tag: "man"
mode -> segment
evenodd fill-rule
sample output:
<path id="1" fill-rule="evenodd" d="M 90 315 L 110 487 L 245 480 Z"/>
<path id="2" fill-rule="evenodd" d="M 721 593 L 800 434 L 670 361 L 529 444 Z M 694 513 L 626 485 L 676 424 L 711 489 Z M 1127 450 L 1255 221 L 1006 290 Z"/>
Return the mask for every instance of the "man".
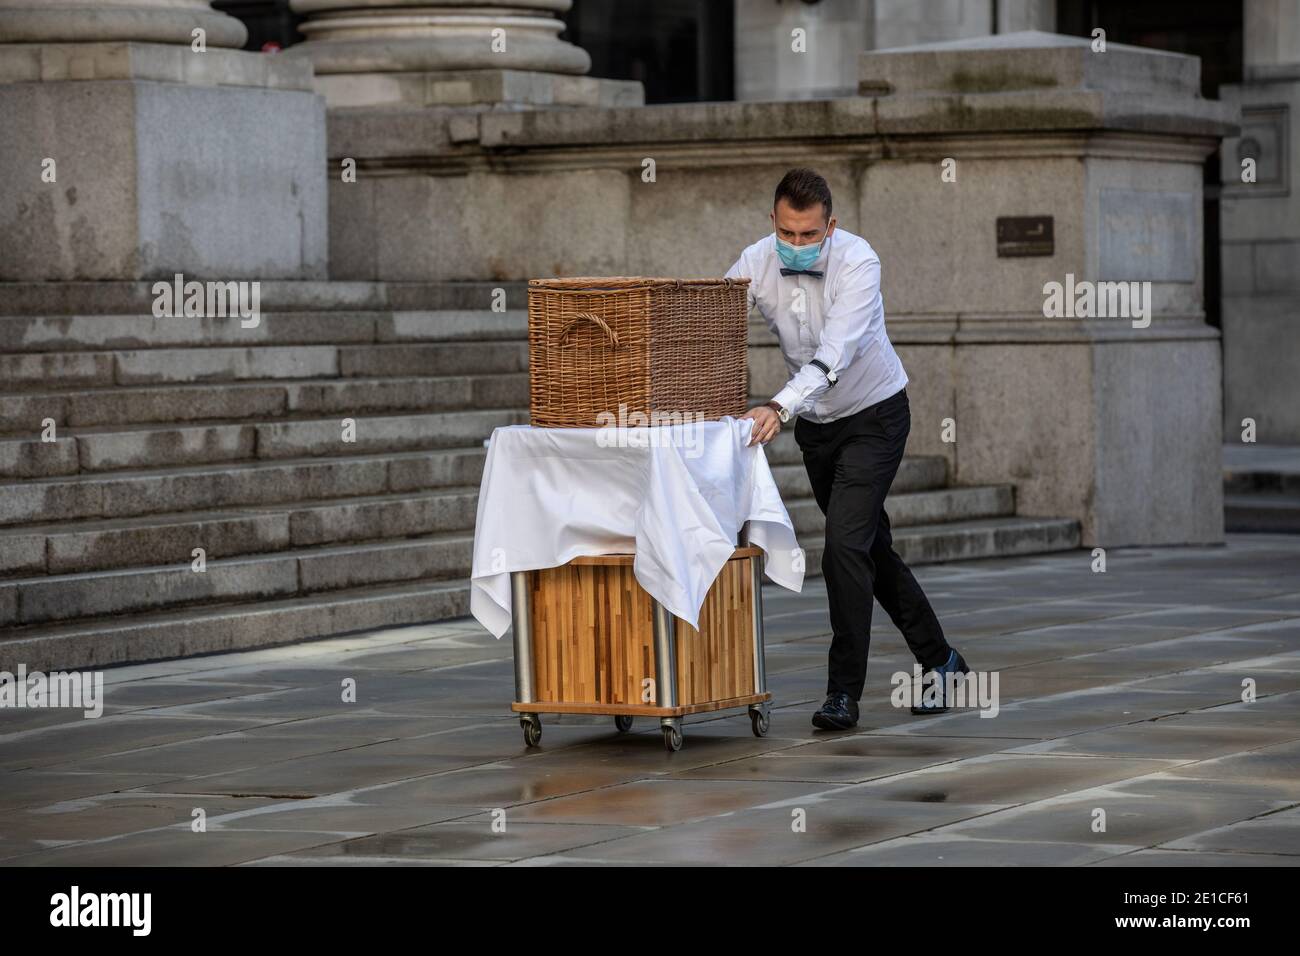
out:
<path id="1" fill-rule="evenodd" d="M 867 668 L 873 595 L 902 633 L 916 659 L 939 684 L 940 696 L 912 707 L 915 715 L 947 711 L 946 677 L 970 672 L 964 660 L 948 643 L 924 592 L 894 549 L 884 500 L 900 463 L 911 423 L 905 386 L 909 380 L 886 334 L 880 284 L 880 259 L 864 239 L 836 227 L 829 186 L 815 171 L 792 168 L 776 187 L 772 217 L 774 232 L 746 248 L 726 276 L 750 278 L 749 297 L 776 335 L 792 377 L 773 399 L 743 416 L 754 420 L 751 442 L 768 443 L 791 417 L 796 418 L 795 434 L 817 502 L 827 519 L 822 563 L 833 635 L 829 652 L 827 698 L 811 720 L 820 729 L 846 729 L 856 724 Z"/>

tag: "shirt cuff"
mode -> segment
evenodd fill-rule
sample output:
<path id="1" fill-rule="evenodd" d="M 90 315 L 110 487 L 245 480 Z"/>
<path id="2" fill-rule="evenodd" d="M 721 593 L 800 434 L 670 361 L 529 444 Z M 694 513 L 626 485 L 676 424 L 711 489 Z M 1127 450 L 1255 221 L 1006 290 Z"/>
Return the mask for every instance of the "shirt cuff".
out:
<path id="1" fill-rule="evenodd" d="M 787 385 L 774 396 L 772 400 L 788 411 L 793 419 L 802 410 L 801 403 L 797 394 L 791 387 Z"/>

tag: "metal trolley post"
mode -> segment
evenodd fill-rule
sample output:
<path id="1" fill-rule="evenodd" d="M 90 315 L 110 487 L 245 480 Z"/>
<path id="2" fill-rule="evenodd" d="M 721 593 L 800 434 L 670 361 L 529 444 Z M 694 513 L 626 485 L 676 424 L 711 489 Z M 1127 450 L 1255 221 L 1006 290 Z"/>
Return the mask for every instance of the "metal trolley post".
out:
<path id="1" fill-rule="evenodd" d="M 532 703 L 535 699 L 533 682 L 532 635 L 532 603 L 527 571 L 515 571 L 510 573 L 512 598 L 511 607 L 514 650 L 516 700 L 521 703 Z M 527 746 L 538 746 L 541 734 L 541 723 L 539 714 L 523 712 L 519 715 Z"/>
<path id="2" fill-rule="evenodd" d="M 678 707 L 676 617 L 657 600 L 653 600 L 653 637 L 656 674 L 655 693 L 657 706 L 673 708 Z M 679 750 L 683 744 L 680 717 L 661 717 L 660 721 L 666 747 L 674 751 Z"/>
<path id="3" fill-rule="evenodd" d="M 766 694 L 765 652 L 764 648 L 765 636 L 762 598 L 763 558 L 759 556 L 750 557 L 751 576 L 753 596 L 752 606 L 754 689 L 757 694 Z M 755 736 L 765 736 L 770 726 L 770 701 L 764 701 L 749 706 L 748 710 Z M 745 521 L 742 526 L 738 538 L 738 544 L 743 547 L 750 545 L 750 521 Z"/>

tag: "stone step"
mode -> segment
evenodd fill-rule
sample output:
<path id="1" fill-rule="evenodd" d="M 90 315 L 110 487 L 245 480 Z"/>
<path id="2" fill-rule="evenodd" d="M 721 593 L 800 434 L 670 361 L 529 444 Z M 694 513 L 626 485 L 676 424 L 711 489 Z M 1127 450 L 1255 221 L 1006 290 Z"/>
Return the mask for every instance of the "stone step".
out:
<path id="1" fill-rule="evenodd" d="M 21 661 L 31 670 L 69 669 L 158 660 L 205 653 L 251 649 L 383 627 L 397 627 L 462 617 L 468 613 L 468 579 L 456 578 L 320 592 L 306 596 L 270 599 L 247 605 L 221 604 L 10 630 L 0 642 L 0 669 L 14 671 Z M 1043 518 L 1001 518 L 903 529 L 895 536 L 896 547 L 910 565 L 980 557 L 990 558 L 1078 548 L 1077 522 Z M 805 543 L 808 576 L 820 575 L 821 543 Z"/>
<path id="2" fill-rule="evenodd" d="M 798 464 L 802 467 L 803 459 L 793 435 L 793 428 L 787 425 L 769 442 L 764 447 L 764 453 L 770 466 L 775 467 L 779 465 Z"/>
<path id="3" fill-rule="evenodd" d="M 764 448 L 766 459 L 775 471 L 776 466 L 796 464 L 803 468 L 803 457 L 795 440 L 793 423 L 788 423 Z M 937 487 L 947 483 L 947 467 L 945 459 L 940 456 L 905 456 L 895 481 L 896 488 L 899 481 L 912 481 L 905 475 L 908 469 L 922 469 L 924 473 L 925 487 Z M 764 399 L 750 398 L 751 405 L 761 404 Z"/>
<path id="4" fill-rule="evenodd" d="M 479 485 L 486 451 L 480 443 L 470 447 L 318 459 L 296 459 L 106 473 L 0 483 L 0 527 L 95 518 L 103 519 L 178 513 L 405 492 L 465 485 Z"/>
<path id="5" fill-rule="evenodd" d="M 359 311 L 427 309 L 442 310 L 490 310 L 500 298 L 497 290 L 503 290 L 506 309 L 526 309 L 527 287 L 524 281 L 472 281 L 382 282 L 323 280 L 261 280 L 260 285 L 260 305 L 264 311 Z M 0 282 L 0 315 L 151 314 L 156 297 L 155 280 L 132 281 L 38 282 Z"/>
<path id="6" fill-rule="evenodd" d="M 27 629 L 0 637 L 0 670 L 15 672 L 19 663 L 43 672 L 118 665 L 212 653 L 241 651 L 373 629 L 399 627 L 462 617 L 469 612 L 469 581 L 456 579 L 353 589 L 294 598 L 264 601 L 253 605 L 218 605 Z"/>
<path id="7" fill-rule="evenodd" d="M 494 342 L 451 342 L 435 344 L 397 344 L 273 346 L 54 352 L 0 354 L 0 379 L 6 391 L 28 391 L 58 387 L 88 387 L 286 379 L 456 375 L 527 371 L 527 342 L 510 340 Z"/>
<path id="8" fill-rule="evenodd" d="M 338 500 L 307 501 L 180 514 L 155 515 L 0 528 L 0 576 L 22 574 L 56 574 L 188 562 L 198 546 L 211 558 L 253 554 L 325 544 L 409 537 L 441 531 L 473 529 L 476 517 L 478 485 L 468 485 L 438 490 L 350 497 Z M 969 492 L 980 493 L 988 489 L 954 489 L 950 491 L 910 493 L 896 481 L 888 502 L 894 526 L 973 517 Z M 818 532 L 825 526 L 815 502 L 808 496 L 806 475 L 800 472 L 805 490 L 782 497 L 800 533 Z M 912 470 L 906 459 L 900 477 Z M 815 512 L 813 520 L 803 516 Z M 784 471 L 798 466 L 781 466 Z"/>
<path id="9" fill-rule="evenodd" d="M 1230 442 L 1223 446 L 1224 480 L 1225 530 L 1229 532 L 1257 532 L 1300 533 L 1300 446 Z"/>
<path id="10" fill-rule="evenodd" d="M 0 483 L 0 527 L 97 518 L 120 518 L 151 514 L 168 514 L 413 491 L 480 482 L 486 450 L 477 444 L 463 448 L 317 459 L 310 458 L 100 473 Z M 896 492 L 936 488 L 943 484 L 946 463 L 937 457 L 904 458 L 893 486 Z M 809 494 L 803 465 L 772 466 L 785 499 Z"/>
<path id="11" fill-rule="evenodd" d="M 473 342 L 465 343 L 380 345 L 339 348 L 339 374 L 345 377 L 374 376 L 378 377 L 395 376 L 526 372 L 528 368 L 528 345 L 526 341 L 501 341 L 486 343 Z"/>
<path id="12" fill-rule="evenodd" d="M 946 485 L 946 462 L 940 457 L 919 456 L 903 458 L 890 489 L 891 496 L 912 492 L 940 489 Z M 799 498 L 812 498 L 813 494 L 805 465 L 799 464 L 771 464 L 770 469 L 784 502 Z"/>
<path id="13" fill-rule="evenodd" d="M 335 456 L 465 446 L 487 438 L 495 427 L 527 423 L 526 411 L 499 408 L 495 410 L 388 416 L 348 416 L 354 423 L 354 441 L 345 441 L 341 417 L 261 423 L 213 423 L 197 425 L 147 425 L 125 431 L 107 428 L 65 430 L 54 443 L 35 439 L 0 439 L 0 477 L 29 478 L 129 469 L 156 468 L 264 459 Z"/>
<path id="14" fill-rule="evenodd" d="M 760 404 L 772 398 L 788 383 L 791 373 L 778 346 L 773 341 L 768 343 L 755 343 L 747 350 L 748 390 L 751 395 L 763 396 L 752 404 Z M 783 430 L 793 429 L 793 420 Z"/>
<path id="15" fill-rule="evenodd" d="M 779 348 L 779 337 L 767 327 L 766 322 L 755 313 L 750 315 L 747 331 L 747 342 L 750 347 L 775 346 Z"/>
<path id="16" fill-rule="evenodd" d="M 903 528 L 893 535 L 894 550 L 910 565 L 1011 556 L 1076 549 L 1080 546 L 1080 530 L 1077 521 L 1066 519 L 1004 516 L 1000 517 Z M 802 534 L 798 538 L 805 552 L 806 573 L 819 575 L 824 542 L 820 535 Z"/>
<path id="17" fill-rule="evenodd" d="M 1274 533 L 1300 534 L 1300 492 L 1274 491 L 1251 491 L 1247 492 L 1226 492 L 1224 497 L 1225 511 L 1225 532 Z"/>
<path id="18" fill-rule="evenodd" d="M 339 545 L 327 523 L 333 516 L 328 509 L 316 515 L 303 515 L 304 533 L 329 543 L 227 558 L 217 549 L 207 554 L 206 572 L 195 572 L 191 566 L 191 552 L 196 543 L 172 539 L 177 554 L 173 564 L 30 575 L 0 580 L 0 626 L 14 627 L 189 604 L 229 601 L 258 601 L 306 593 L 423 578 L 444 578 L 468 573 L 473 539 L 468 503 L 461 501 L 461 523 L 471 525 L 466 531 L 441 531 L 404 540 Z M 996 553 L 1027 553 L 1017 548 L 1039 549 L 1035 537 L 1070 525 L 1013 518 L 1010 526 L 979 514 L 983 505 L 1010 505 L 1010 489 L 992 488 L 906 494 L 891 499 L 891 509 L 897 514 L 898 538 L 914 549 L 920 548 L 924 560 L 947 560 Z M 796 517 L 796 528 L 805 549 L 821 537 L 819 528 Z M 382 515 L 356 513 L 353 527 L 376 527 Z M 807 511 L 807 502 L 788 502 L 792 516 Z M 95 528 L 111 542 L 113 534 L 138 529 Z M 67 542 L 59 553 L 63 562 L 74 542 Z M 919 545 L 910 528 L 922 529 Z M 283 536 L 291 538 L 286 519 Z"/>
<path id="19" fill-rule="evenodd" d="M 1010 515 L 1015 513 L 1013 485 L 952 488 L 902 493 L 891 490 L 885 504 L 892 528 L 966 521 Z M 814 498 L 795 498 L 784 502 L 798 536 L 822 536 L 825 532 L 825 517 Z"/>
<path id="20" fill-rule="evenodd" d="M 1289 468 L 1260 468 L 1256 467 L 1236 468 L 1225 468 L 1224 481 L 1224 489 L 1226 493 L 1242 494 L 1256 492 L 1300 494 L 1300 471 Z"/>
<path id="21" fill-rule="evenodd" d="M 25 353 L 132 350 L 187 347 L 201 348 L 288 345 L 514 340 L 527 339 L 527 312 L 519 309 L 502 312 L 471 310 L 288 312 L 260 312 L 255 326 L 247 327 L 239 316 L 212 317 L 123 314 L 0 316 L 0 352 Z"/>
<path id="22" fill-rule="evenodd" d="M 294 501 L 287 504 L 166 516 L 147 515 L 133 518 L 81 521 L 0 529 L 0 575 L 60 574 L 190 562 L 195 548 L 203 548 L 209 560 L 330 544 L 405 538 L 454 530 L 474 530 L 479 486 L 468 485 L 423 492 L 353 497 L 334 501 Z"/>
<path id="23" fill-rule="evenodd" d="M 11 628 L 188 605 L 233 602 L 255 602 L 328 591 L 422 579 L 440 579 L 468 575 L 474 538 L 471 530 L 443 531 L 412 539 L 354 544 L 333 544 L 236 557 L 207 556 L 205 572 L 194 571 L 188 553 L 173 564 L 0 579 L 0 626 Z M 1078 546 L 1077 528 L 1067 521 L 1014 518 L 986 519 L 901 527 L 895 537 L 897 549 L 909 563 L 1028 553 Z M 819 563 L 822 546 L 817 532 L 799 531 L 810 565 L 814 555 Z"/>
<path id="24" fill-rule="evenodd" d="M 442 412 L 463 409 L 527 408 L 529 400 L 527 372 L 493 374 L 277 381 L 148 386 L 0 394 L 0 435 L 37 435 L 48 417 L 61 428 L 196 421 L 264 419 L 329 414 L 416 411 Z"/>
<path id="25" fill-rule="evenodd" d="M 208 558 L 204 572 L 194 571 L 188 558 L 178 564 L 54 575 L 41 575 L 0 580 L 0 627 L 17 628 L 48 623 L 204 604 L 265 601 L 360 587 L 424 580 L 440 580 L 469 574 L 474 534 L 462 531 L 440 533 L 409 540 L 319 547 L 232 558 Z"/>

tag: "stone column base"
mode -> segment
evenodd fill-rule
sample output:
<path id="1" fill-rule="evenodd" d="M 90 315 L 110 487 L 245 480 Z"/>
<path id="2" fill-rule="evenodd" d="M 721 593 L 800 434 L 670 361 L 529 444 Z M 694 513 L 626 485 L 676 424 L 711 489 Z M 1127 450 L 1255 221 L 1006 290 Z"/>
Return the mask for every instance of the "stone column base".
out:
<path id="1" fill-rule="evenodd" d="M 316 76 L 315 89 L 325 97 L 331 109 L 353 107 L 396 106 L 430 107 L 437 106 L 493 108 L 589 107 L 631 107 L 644 105 L 644 90 L 641 82 L 518 70 L 487 69 L 458 71 L 336 74 Z"/>

